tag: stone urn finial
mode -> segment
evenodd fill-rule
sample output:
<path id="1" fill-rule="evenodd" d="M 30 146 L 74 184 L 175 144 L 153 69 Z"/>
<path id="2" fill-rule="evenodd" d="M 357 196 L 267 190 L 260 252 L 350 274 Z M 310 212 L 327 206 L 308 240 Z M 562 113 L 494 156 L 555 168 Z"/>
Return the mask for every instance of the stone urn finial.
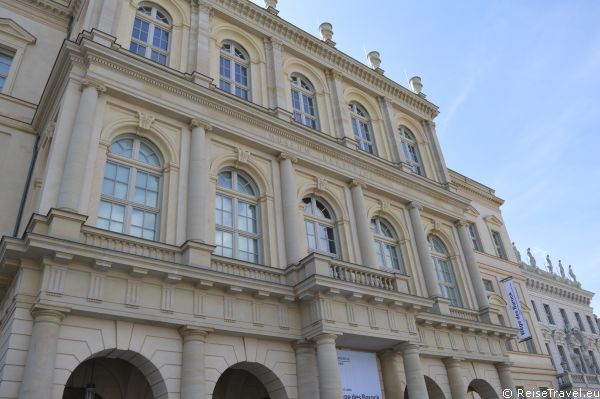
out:
<path id="1" fill-rule="evenodd" d="M 279 11 L 278 11 L 276 7 L 277 7 L 278 0 L 265 0 L 265 7 L 267 10 L 268 11 L 276 15 L 277 15 Z"/>
<path id="2" fill-rule="evenodd" d="M 333 35 L 332 24 L 328 22 L 324 22 L 320 24 L 319 29 L 320 35 L 322 40 L 326 42 L 326 43 L 334 46 L 335 44 L 332 39 L 333 39 Z"/>
<path id="3" fill-rule="evenodd" d="M 413 76 L 409 81 L 409 83 L 412 89 L 415 93 L 419 95 L 424 96 L 422 92 L 423 85 L 421 81 L 421 77 L 417 76 Z"/>
<path id="4" fill-rule="evenodd" d="M 381 74 L 383 74 L 384 70 L 380 68 L 381 62 L 381 60 L 380 53 L 376 51 L 372 51 L 367 54 L 367 58 L 371 67 L 377 72 Z"/>

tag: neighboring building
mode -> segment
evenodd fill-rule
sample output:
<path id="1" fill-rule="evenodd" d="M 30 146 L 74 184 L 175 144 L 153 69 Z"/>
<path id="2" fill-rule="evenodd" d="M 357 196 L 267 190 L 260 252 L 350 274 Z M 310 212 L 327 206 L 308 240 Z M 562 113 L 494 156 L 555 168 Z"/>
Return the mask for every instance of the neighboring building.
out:
<path id="1" fill-rule="evenodd" d="M 558 386 L 563 390 L 577 390 L 581 388 L 585 391 L 600 392 L 600 331 L 590 303 L 594 294 L 582 288 L 581 283 L 560 275 L 553 273 L 523 262 L 522 266 L 532 306 L 536 309 L 536 319 L 541 328 L 544 344 L 551 354 L 557 373 Z"/>
<path id="2" fill-rule="evenodd" d="M 279 18 L 272 0 L 265 9 L 245 0 L 0 0 L 0 235 L 0 398 L 88 398 L 339 399 L 360 383 L 370 393 L 392 398 L 497 398 L 516 385 L 541 388 L 553 385 L 554 375 L 540 329 L 530 322 L 534 337 L 529 344 L 515 344 L 516 333 L 499 290 L 499 280 L 512 276 L 522 297 L 526 320 L 533 320 L 523 273 L 512 250 L 493 190 L 447 169 L 433 123 L 439 109 L 425 98 L 419 77 L 412 78 L 411 91 L 383 76 L 378 52 L 369 53 L 370 68 L 335 49 L 330 24 L 322 24 L 320 40 Z"/>

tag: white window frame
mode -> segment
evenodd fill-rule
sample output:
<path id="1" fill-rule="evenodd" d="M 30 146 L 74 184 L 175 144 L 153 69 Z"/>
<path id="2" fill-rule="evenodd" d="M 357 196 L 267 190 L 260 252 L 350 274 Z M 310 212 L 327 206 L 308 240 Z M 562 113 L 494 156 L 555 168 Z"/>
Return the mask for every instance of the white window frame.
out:
<path id="1" fill-rule="evenodd" d="M 500 231 L 496 230 L 491 230 L 492 240 L 493 243 L 498 257 L 505 260 L 508 260 L 508 257 Z"/>
<path id="2" fill-rule="evenodd" d="M 251 62 L 249 54 L 242 46 L 235 42 L 230 40 L 226 40 L 221 43 L 219 51 L 219 88 L 237 97 L 250 102 L 252 100 L 251 79 Z M 236 65 L 246 69 L 247 86 L 241 83 L 236 81 L 235 74 Z M 230 61 L 229 76 L 222 75 L 221 64 L 223 58 Z M 247 98 L 245 98 L 236 94 L 236 88 L 247 91 Z M 237 50 L 247 59 L 244 59 L 236 55 L 236 50 Z M 221 85 L 224 82 L 229 85 L 229 90 L 227 90 Z M 223 49 L 227 45 L 229 46 L 229 50 Z"/>
<path id="3" fill-rule="evenodd" d="M 232 226 L 217 224 L 215 218 L 215 232 L 220 231 L 232 234 L 232 257 L 220 254 L 217 255 L 251 263 L 260 264 L 263 258 L 262 242 L 261 212 L 259 202 L 259 193 L 258 188 L 253 179 L 241 170 L 231 168 L 227 168 L 220 171 L 219 174 L 229 171 L 232 175 L 232 189 L 220 186 L 217 181 L 216 192 L 216 196 L 228 198 L 232 200 Z M 240 229 L 238 219 L 238 204 L 242 202 L 255 207 L 256 229 L 255 233 Z M 242 259 L 240 255 L 239 241 L 239 237 L 243 237 L 256 240 L 257 251 L 256 256 L 256 261 Z M 242 176 L 250 185 L 255 195 L 250 195 L 237 190 L 238 176 Z M 215 212 L 217 211 L 215 204 Z"/>
<path id="4" fill-rule="evenodd" d="M 320 253 L 337 258 L 341 257 L 337 228 L 337 223 L 335 215 L 328 203 L 321 198 L 313 195 L 302 198 L 303 205 L 306 205 L 305 199 L 310 199 L 313 212 L 309 214 L 304 209 L 303 214 L 303 220 L 305 232 L 306 246 L 309 253 L 313 252 Z M 321 242 L 319 234 L 319 226 L 321 226 L 332 230 L 333 238 L 333 243 L 335 252 L 330 252 L 329 248 L 325 249 L 321 248 Z M 327 219 L 316 214 L 317 202 L 321 203 L 324 208 L 329 212 L 331 219 Z M 310 248 L 309 243 L 309 232 L 307 229 L 307 222 L 312 223 L 313 229 L 312 233 L 314 234 L 316 244 L 316 248 Z"/>
<path id="5" fill-rule="evenodd" d="M 402 150 L 405 157 L 405 161 L 414 173 L 421 176 L 426 177 L 426 173 L 424 167 L 423 158 L 420 151 L 418 142 L 413 132 L 407 126 L 399 126 L 399 133 Z"/>
<path id="6" fill-rule="evenodd" d="M 11 95 L 17 75 L 19 70 L 26 50 L 29 45 L 35 44 L 37 39 L 13 20 L 0 18 L 0 51 L 12 56 L 12 62 L 3 87 L 0 91 L 1 94 Z"/>
<path id="7" fill-rule="evenodd" d="M 406 273 L 402 252 L 396 231 L 387 221 L 380 217 L 376 217 L 371 220 L 371 226 L 377 258 L 378 266 L 383 269 L 387 269 L 404 274 Z M 396 267 L 388 262 L 388 258 L 384 252 L 389 249 L 394 251 L 398 265 Z M 383 231 L 382 224 L 390 231 L 391 237 L 386 235 Z M 378 253 L 381 253 L 383 258 L 383 264 L 380 264 L 381 258 Z"/>
<path id="8" fill-rule="evenodd" d="M 121 140 L 125 139 L 129 139 L 133 141 L 133 148 L 131 158 L 114 153 L 109 148 L 106 161 L 104 163 L 104 169 L 108 163 L 128 168 L 129 173 L 126 199 L 116 197 L 103 193 L 103 189 L 100 190 L 100 201 L 96 217 L 96 226 L 98 224 L 101 206 L 102 201 L 115 205 L 125 207 L 123 225 L 123 230 L 117 233 L 125 234 L 144 239 L 149 239 L 130 234 L 133 210 L 136 209 L 144 212 L 153 213 L 155 216 L 154 237 L 150 240 L 157 241 L 160 236 L 160 223 L 162 204 L 162 190 L 164 175 L 163 170 L 164 162 L 159 151 L 150 141 L 131 135 L 126 135 L 117 137 L 111 144 L 111 146 Z M 143 172 L 158 178 L 156 208 L 134 201 L 134 194 L 136 187 L 137 176 L 138 172 Z M 141 143 L 147 145 L 154 153 L 158 157 L 159 166 L 151 165 L 137 159 L 137 155 L 140 149 Z M 102 185 L 104 183 L 105 171 L 103 171 Z"/>
<path id="9" fill-rule="evenodd" d="M 460 290 L 451 257 L 445 244 L 442 239 L 432 234 L 428 238 L 431 256 L 433 261 L 436 272 L 438 283 L 443 296 L 451 301 L 451 306 L 459 307 L 463 306 Z M 448 281 L 441 278 L 444 273 L 442 269 L 443 263 L 447 263 L 449 274 L 452 281 Z M 456 295 L 456 302 L 453 302 L 452 299 L 445 295 L 445 290 L 449 288 L 454 288 Z M 440 242 L 445 250 L 445 252 L 441 252 L 436 249 L 432 241 L 435 237 Z"/>
<path id="10" fill-rule="evenodd" d="M 314 86 L 309 80 L 300 74 L 295 73 L 292 74 L 290 79 L 291 89 L 291 100 L 294 120 L 312 129 L 319 130 L 319 121 L 317 104 L 316 93 Z M 313 113 L 307 112 L 304 108 L 304 101 L 312 101 Z M 297 93 L 300 104 L 300 108 L 295 107 L 294 102 L 294 94 Z M 314 122 L 314 127 L 308 124 L 309 120 Z"/>
<path id="11" fill-rule="evenodd" d="M 172 20 L 169 14 L 163 9 L 152 4 L 143 3 L 138 6 L 135 16 L 131 34 L 129 47 L 130 51 L 145 58 L 149 59 L 161 65 L 169 66 L 172 35 Z M 135 21 L 138 19 L 149 24 L 148 35 L 148 40 L 145 42 L 133 36 L 133 32 L 135 28 Z M 168 34 L 167 49 L 165 50 L 159 47 L 154 46 L 153 42 L 154 34 L 157 27 Z M 152 51 L 165 56 L 165 64 L 152 59 Z M 131 49 L 132 44 L 145 47 L 145 54 L 141 54 Z M 169 22 L 167 24 L 156 16 L 158 12 L 162 13 Z M 151 15 L 146 14 L 139 9 L 146 7 L 151 9 Z"/>
<path id="12" fill-rule="evenodd" d="M 353 133 L 357 143 L 357 147 L 362 151 L 377 156 L 378 153 L 376 143 L 374 131 L 370 115 L 362 105 L 353 101 L 348 106 L 351 117 L 351 122 Z M 370 136 L 370 140 L 362 138 L 362 136 L 365 131 Z"/>

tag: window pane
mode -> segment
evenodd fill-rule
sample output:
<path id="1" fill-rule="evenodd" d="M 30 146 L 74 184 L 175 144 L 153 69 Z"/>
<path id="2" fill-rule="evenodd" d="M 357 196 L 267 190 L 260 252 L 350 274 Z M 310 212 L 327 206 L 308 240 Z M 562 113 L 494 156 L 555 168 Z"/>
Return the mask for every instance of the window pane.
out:
<path id="1" fill-rule="evenodd" d="M 218 177 L 217 186 L 229 189 L 233 189 L 233 185 L 232 172 L 228 171 L 224 171 L 224 172 L 219 173 Z"/>
<path id="2" fill-rule="evenodd" d="M 224 226 L 233 227 L 232 220 L 232 199 L 228 197 L 217 195 L 216 200 L 216 223 Z"/>
<path id="3" fill-rule="evenodd" d="M 97 221 L 97 227 L 106 229 L 117 232 L 123 232 L 123 224 L 125 216 L 125 210 L 124 206 L 119 205 L 115 204 L 105 201 L 101 201 Z"/>
<path id="4" fill-rule="evenodd" d="M 307 242 L 308 248 L 313 250 L 317 249 L 316 243 L 315 230 L 315 226 L 314 222 L 310 221 L 305 221 L 305 227 L 307 238 Z"/>
<path id="5" fill-rule="evenodd" d="M 257 240 L 242 236 L 238 237 L 238 245 L 239 259 L 246 261 L 255 263 L 258 262 L 258 249 Z"/>
<path id="6" fill-rule="evenodd" d="M 155 27 L 154 32 L 153 42 L 153 46 L 154 46 L 162 50 L 167 51 L 168 47 L 168 32 L 165 31 L 157 27 Z"/>
<path id="7" fill-rule="evenodd" d="M 103 183 L 102 193 L 108 195 L 118 198 L 123 199 L 127 198 L 129 176 L 130 170 L 129 168 L 111 163 L 107 163 L 105 166 L 105 175 Z"/>
<path id="8" fill-rule="evenodd" d="M 138 156 L 138 160 L 139 160 L 150 165 L 156 166 L 160 166 L 160 164 L 159 159 L 156 153 L 147 145 L 143 143 L 140 143 L 140 148 Z"/>
<path id="9" fill-rule="evenodd" d="M 0 53 L 0 74 L 4 76 L 7 76 L 10 69 L 11 63 L 12 65 L 13 56 L 8 54 L 2 53 Z"/>
<path id="10" fill-rule="evenodd" d="M 249 181 L 245 178 L 239 174 L 237 174 L 237 191 L 250 195 L 255 195 L 254 191 Z"/>
<path id="11" fill-rule="evenodd" d="M 238 204 L 238 227 L 240 230 L 253 233 L 257 233 L 256 208 L 255 206 L 240 201 Z"/>
<path id="12" fill-rule="evenodd" d="M 217 230 L 216 233 L 216 246 L 215 253 L 222 256 L 229 257 L 233 257 L 233 237 L 231 233 Z"/>
<path id="13" fill-rule="evenodd" d="M 156 215 L 152 213 L 143 211 L 138 209 L 133 209 L 131 221 L 130 232 L 131 235 L 143 238 L 153 240 L 155 235 Z"/>
<path id="14" fill-rule="evenodd" d="M 384 244 L 379 241 L 375 241 L 375 246 L 377 258 L 377 266 L 381 267 L 385 267 L 385 258 L 383 249 L 383 245 Z"/>
<path id="15" fill-rule="evenodd" d="M 115 142 L 111 146 L 110 151 L 113 153 L 129 158 L 131 158 L 133 153 L 133 139 L 127 139 L 121 139 Z"/>
<path id="16" fill-rule="evenodd" d="M 231 78 L 231 69 L 230 64 L 231 66 L 231 61 L 223 57 L 220 57 L 220 75 L 229 79 Z"/>
<path id="17" fill-rule="evenodd" d="M 231 87 L 230 83 L 226 82 L 227 81 L 220 80 L 219 87 L 222 90 L 229 92 L 231 91 Z"/>

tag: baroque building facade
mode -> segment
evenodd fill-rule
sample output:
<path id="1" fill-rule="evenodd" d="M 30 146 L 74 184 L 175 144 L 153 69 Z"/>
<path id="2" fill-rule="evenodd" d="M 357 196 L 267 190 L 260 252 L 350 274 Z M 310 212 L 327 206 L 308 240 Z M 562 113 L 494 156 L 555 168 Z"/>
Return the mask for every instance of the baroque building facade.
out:
<path id="1" fill-rule="evenodd" d="M 374 377 L 367 382 L 385 398 L 498 398 L 503 389 L 556 387 L 555 372 L 545 343 L 545 331 L 533 323 L 526 274 L 514 252 L 499 209 L 502 203 L 493 190 L 447 168 L 434 128 L 438 109 L 425 98 L 419 77 L 411 78 L 411 91 L 385 77 L 376 51 L 369 54 L 370 68 L 335 49 L 331 24 L 323 23 L 319 40 L 278 17 L 275 0 L 263 8 L 245 0 L 35 0 L 0 0 L 0 163 L 0 204 L 1 323 L 0 328 L 0 398 L 97 398 L 338 399 L 352 395 L 341 357 L 364 356 Z M 516 343 L 516 330 L 500 290 L 501 279 L 513 277 L 534 338 L 528 343 Z"/>

